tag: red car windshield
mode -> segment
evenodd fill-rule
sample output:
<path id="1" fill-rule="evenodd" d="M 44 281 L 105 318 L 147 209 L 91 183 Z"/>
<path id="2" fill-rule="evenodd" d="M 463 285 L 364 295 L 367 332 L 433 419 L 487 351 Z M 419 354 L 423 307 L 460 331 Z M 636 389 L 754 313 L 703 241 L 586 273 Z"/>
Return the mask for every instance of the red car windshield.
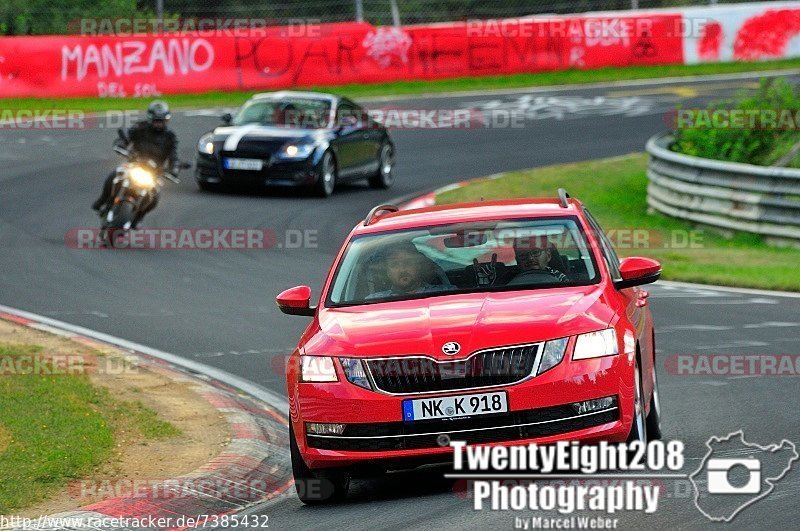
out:
<path id="1" fill-rule="evenodd" d="M 438 226 L 355 237 L 350 243 L 339 264 L 328 295 L 327 306 L 355 305 L 476 291 L 496 291 L 542 289 L 595 283 L 599 279 L 596 265 L 581 227 L 573 216 L 527 220 L 503 220 Z"/>

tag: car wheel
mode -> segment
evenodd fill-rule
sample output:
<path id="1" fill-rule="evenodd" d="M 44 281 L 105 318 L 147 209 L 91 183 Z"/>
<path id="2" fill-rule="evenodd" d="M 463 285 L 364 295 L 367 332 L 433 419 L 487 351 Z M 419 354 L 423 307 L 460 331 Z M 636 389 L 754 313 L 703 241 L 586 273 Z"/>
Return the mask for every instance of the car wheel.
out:
<path id="1" fill-rule="evenodd" d="M 315 194 L 321 197 L 329 197 L 333 192 L 335 188 L 337 175 L 337 171 L 335 159 L 330 151 L 326 151 L 324 154 L 320 163 L 320 175 L 315 186 Z"/>
<path id="2" fill-rule="evenodd" d="M 379 167 L 377 173 L 369 178 L 369 184 L 372 188 L 385 189 L 391 187 L 394 181 L 394 149 L 391 144 L 387 143 L 382 145 L 379 156 Z"/>
<path id="3" fill-rule="evenodd" d="M 650 411 L 647 416 L 646 421 L 646 429 L 648 440 L 658 440 L 662 438 L 661 425 L 661 408 L 655 364 L 654 361 L 652 371 L 653 391 L 652 391 L 650 403 Z"/>
<path id="4" fill-rule="evenodd" d="M 627 442 L 640 441 L 647 444 L 647 423 L 645 415 L 645 403 L 640 370 L 639 358 L 638 354 L 635 359 L 634 370 L 634 416 L 629 436 Z"/>
<path id="5" fill-rule="evenodd" d="M 299 451 L 291 422 L 289 427 L 290 443 L 290 455 L 296 490 L 300 501 L 308 505 L 334 503 L 345 499 L 350 486 L 350 475 L 346 469 L 323 469 L 319 471 L 311 470 L 305 463 Z"/>

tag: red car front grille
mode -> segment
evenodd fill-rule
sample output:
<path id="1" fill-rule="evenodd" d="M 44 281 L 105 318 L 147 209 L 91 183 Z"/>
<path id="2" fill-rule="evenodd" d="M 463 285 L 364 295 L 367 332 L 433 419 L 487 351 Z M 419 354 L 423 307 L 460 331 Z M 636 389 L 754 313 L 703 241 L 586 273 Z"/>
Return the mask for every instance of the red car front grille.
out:
<path id="1" fill-rule="evenodd" d="M 518 383 L 531 375 L 541 351 L 542 343 L 528 345 L 487 350 L 478 352 L 463 360 L 445 361 L 438 361 L 428 357 L 416 356 L 367 360 L 367 364 L 377 390 L 395 394 L 408 394 L 481 388 Z"/>

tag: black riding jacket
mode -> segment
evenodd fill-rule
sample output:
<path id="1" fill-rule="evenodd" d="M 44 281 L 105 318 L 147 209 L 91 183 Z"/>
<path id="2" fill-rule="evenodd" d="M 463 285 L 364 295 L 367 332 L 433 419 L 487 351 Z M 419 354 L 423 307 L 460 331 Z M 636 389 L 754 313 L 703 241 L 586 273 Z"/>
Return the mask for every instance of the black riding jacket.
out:
<path id="1" fill-rule="evenodd" d="M 140 155 L 153 160 L 167 171 L 174 172 L 177 166 L 178 159 L 177 152 L 178 141 L 176 135 L 171 131 L 167 129 L 160 131 L 155 130 L 147 121 L 141 121 L 132 126 L 128 131 L 128 138 L 133 145 L 133 149 Z"/>

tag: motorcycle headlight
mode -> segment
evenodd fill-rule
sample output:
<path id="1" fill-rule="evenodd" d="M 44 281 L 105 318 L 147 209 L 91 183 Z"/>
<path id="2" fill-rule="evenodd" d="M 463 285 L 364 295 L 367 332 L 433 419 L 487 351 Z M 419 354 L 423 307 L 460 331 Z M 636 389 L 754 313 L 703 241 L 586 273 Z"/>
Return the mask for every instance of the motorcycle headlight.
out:
<path id="1" fill-rule="evenodd" d="M 214 152 L 213 135 L 209 133 L 210 134 L 203 135 L 198 142 L 198 151 L 205 154 L 209 155 L 213 155 Z"/>
<path id="2" fill-rule="evenodd" d="M 588 359 L 613 355 L 617 355 L 619 352 L 616 333 L 612 327 L 604 330 L 578 335 L 573 354 L 573 360 Z"/>
<path id="3" fill-rule="evenodd" d="M 372 389 L 364 367 L 362 360 L 351 358 L 340 358 L 344 373 L 348 381 L 353 384 L 366 389 Z"/>
<path id="4" fill-rule="evenodd" d="M 286 159 L 295 159 L 299 160 L 308 158 L 312 153 L 316 146 L 312 143 L 289 143 L 284 145 L 278 153 L 279 158 Z"/>
<path id="5" fill-rule="evenodd" d="M 301 381 L 306 382 L 337 382 L 338 378 L 332 357 L 324 356 L 301 356 Z"/>
<path id="6" fill-rule="evenodd" d="M 139 167 L 134 167 L 130 169 L 129 175 L 133 184 L 139 187 L 151 188 L 155 186 L 155 178 L 153 174 L 145 168 Z"/>
<path id="7" fill-rule="evenodd" d="M 555 340 L 547 341 L 545 344 L 544 349 L 540 363 L 536 373 L 538 375 L 552 368 L 562 361 L 565 353 L 569 338 L 562 338 Z"/>

